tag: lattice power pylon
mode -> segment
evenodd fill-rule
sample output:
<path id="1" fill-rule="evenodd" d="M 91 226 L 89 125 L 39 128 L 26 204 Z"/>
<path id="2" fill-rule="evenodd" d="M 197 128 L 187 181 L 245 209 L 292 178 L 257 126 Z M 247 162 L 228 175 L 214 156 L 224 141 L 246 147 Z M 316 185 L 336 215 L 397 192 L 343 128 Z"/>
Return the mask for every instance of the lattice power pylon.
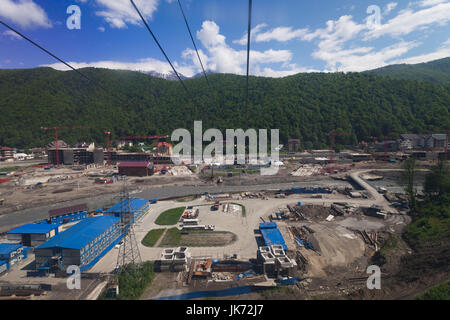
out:
<path id="1" fill-rule="evenodd" d="M 124 235 L 123 240 L 123 244 L 120 246 L 117 260 L 116 269 L 119 269 L 127 265 L 131 265 L 134 267 L 142 262 L 134 231 L 134 214 L 131 209 L 131 200 L 126 183 L 124 180 L 124 185 L 122 189 L 120 198 L 121 202 L 121 210 L 120 219 L 121 217 L 120 225 L 121 231 Z"/>

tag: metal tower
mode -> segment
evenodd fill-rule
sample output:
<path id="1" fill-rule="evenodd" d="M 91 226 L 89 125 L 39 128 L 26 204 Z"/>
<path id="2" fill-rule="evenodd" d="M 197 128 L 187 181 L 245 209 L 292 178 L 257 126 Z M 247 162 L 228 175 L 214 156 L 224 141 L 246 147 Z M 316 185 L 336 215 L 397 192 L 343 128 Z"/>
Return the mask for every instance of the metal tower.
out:
<path id="1" fill-rule="evenodd" d="M 116 267 L 117 270 L 129 264 L 130 264 L 135 268 L 137 264 L 139 264 L 142 262 L 139 250 L 135 236 L 133 227 L 134 223 L 134 214 L 131 209 L 131 200 L 127 186 L 124 180 L 124 185 L 121 191 L 120 199 L 121 201 L 121 210 L 120 219 L 121 217 L 120 225 L 121 231 L 124 235 L 123 240 L 123 244 L 120 246 L 118 256 Z"/>

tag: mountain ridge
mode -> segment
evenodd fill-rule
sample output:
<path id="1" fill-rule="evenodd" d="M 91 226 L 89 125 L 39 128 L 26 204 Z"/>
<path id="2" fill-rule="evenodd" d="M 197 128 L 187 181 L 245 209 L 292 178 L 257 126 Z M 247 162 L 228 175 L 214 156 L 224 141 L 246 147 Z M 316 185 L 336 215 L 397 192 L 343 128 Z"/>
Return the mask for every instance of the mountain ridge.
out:
<path id="1" fill-rule="evenodd" d="M 327 133 L 336 130 L 350 133 L 349 137 L 338 137 L 335 144 L 355 144 L 359 141 L 401 133 L 450 128 L 450 87 L 431 83 L 397 79 L 364 73 L 305 73 L 282 78 L 251 77 L 249 92 L 249 108 L 245 103 L 245 77 L 231 74 L 209 74 L 209 87 L 202 78 L 188 79 L 184 81 L 189 93 L 177 82 L 162 79 L 138 72 L 88 68 L 79 70 L 94 81 L 89 82 L 73 71 L 57 71 L 50 68 L 31 69 L 0 70 L 0 146 L 10 146 L 22 148 L 44 146 L 52 140 L 51 134 L 41 131 L 40 127 L 80 125 L 93 127 L 88 130 L 67 130 L 60 133 L 61 139 L 71 144 L 80 141 L 93 141 L 105 145 L 104 130 L 111 131 L 113 140 L 122 136 L 137 135 L 167 135 L 179 128 L 192 129 L 194 121 L 202 119 L 204 129 L 217 128 L 222 131 L 233 128 L 280 129 L 280 143 L 286 143 L 288 138 L 300 138 L 304 148 L 327 147 L 329 140 Z"/>

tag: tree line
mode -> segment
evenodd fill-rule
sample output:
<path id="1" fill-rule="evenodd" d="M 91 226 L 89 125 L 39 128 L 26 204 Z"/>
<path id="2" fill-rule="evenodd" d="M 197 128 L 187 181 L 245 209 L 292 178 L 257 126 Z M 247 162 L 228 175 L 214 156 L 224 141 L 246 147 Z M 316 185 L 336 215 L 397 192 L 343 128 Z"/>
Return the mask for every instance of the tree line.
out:
<path id="1" fill-rule="evenodd" d="M 355 144 L 360 141 L 371 141 L 408 132 L 418 133 L 428 130 L 449 129 L 450 86 L 417 81 L 395 79 L 364 73 L 309 73 L 280 78 L 251 77 L 250 82 L 248 108 L 245 102 L 245 77 L 226 74 L 209 74 L 210 85 L 202 78 L 184 80 L 189 92 L 185 91 L 180 83 L 157 78 L 138 72 L 88 68 L 81 70 L 94 81 L 87 81 L 74 72 L 62 72 L 47 68 L 19 70 L 0 70 L 0 146 L 27 148 L 44 146 L 53 140 L 53 132 L 43 131 L 39 127 L 84 125 L 92 129 L 61 130 L 58 137 L 70 144 L 83 141 L 106 145 L 105 130 L 110 131 L 112 140 L 131 135 L 171 135 L 172 131 L 179 128 L 185 128 L 192 131 L 195 120 L 203 120 L 203 129 L 216 128 L 223 132 L 227 129 L 280 129 L 280 142 L 286 144 L 289 138 L 300 138 L 303 149 L 322 148 L 329 146 L 328 132 L 337 131 L 349 133 L 349 137 L 336 137 L 336 145 Z"/>

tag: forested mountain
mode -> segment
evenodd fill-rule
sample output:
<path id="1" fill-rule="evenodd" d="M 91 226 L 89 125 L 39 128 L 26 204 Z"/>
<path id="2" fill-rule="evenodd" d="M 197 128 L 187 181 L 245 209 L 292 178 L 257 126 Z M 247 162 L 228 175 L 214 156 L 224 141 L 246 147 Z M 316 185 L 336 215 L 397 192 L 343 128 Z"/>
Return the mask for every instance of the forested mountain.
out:
<path id="1" fill-rule="evenodd" d="M 62 72 L 47 68 L 20 70 L 0 70 L 0 146 L 9 146 L 23 148 L 42 146 L 52 141 L 52 131 L 41 131 L 39 127 L 82 125 L 93 129 L 67 130 L 60 131 L 60 138 L 70 144 L 79 141 L 94 141 L 100 144 L 106 144 L 104 130 L 112 131 L 112 139 L 127 135 L 171 134 L 174 129 L 181 128 L 192 129 L 194 120 L 203 120 L 203 129 L 217 128 L 224 132 L 228 128 L 280 129 L 280 138 L 285 144 L 288 138 L 301 138 L 305 148 L 323 147 L 330 143 L 326 134 L 334 129 L 350 133 L 351 137 L 337 137 L 336 142 L 342 144 L 408 132 L 450 128 L 450 87 L 424 82 L 393 79 L 364 73 L 342 73 L 326 74 L 316 73 L 300 74 L 279 79 L 256 77 L 251 77 L 248 111 L 245 106 L 245 77 L 233 75 L 213 74 L 208 76 L 210 87 L 203 78 L 189 79 L 184 81 L 190 93 L 186 93 L 180 83 L 157 78 L 139 72 L 121 71 L 88 68 L 80 70 L 94 81 L 89 81 L 74 72 Z"/>
<path id="2" fill-rule="evenodd" d="M 411 80 L 426 81 L 438 84 L 450 85 L 450 57 L 425 63 L 410 65 L 409 64 L 393 65 L 369 71 L 366 73 L 384 76 L 389 76 L 395 78 Z"/>

